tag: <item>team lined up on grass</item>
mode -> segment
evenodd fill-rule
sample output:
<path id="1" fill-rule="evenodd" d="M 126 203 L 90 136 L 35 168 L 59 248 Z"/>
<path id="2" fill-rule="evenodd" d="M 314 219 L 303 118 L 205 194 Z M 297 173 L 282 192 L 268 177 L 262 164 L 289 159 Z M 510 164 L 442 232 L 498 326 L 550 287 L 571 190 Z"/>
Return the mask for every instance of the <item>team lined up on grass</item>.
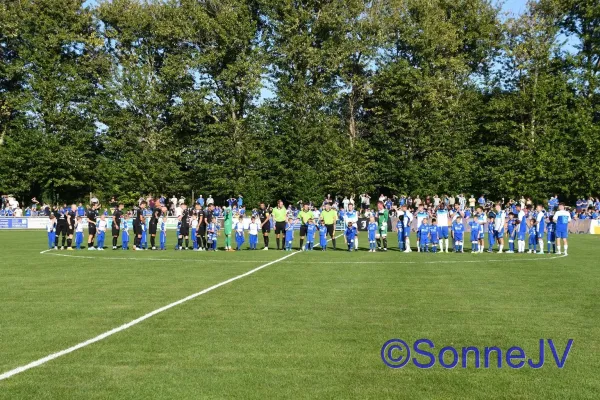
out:
<path id="1" fill-rule="evenodd" d="M 382 199 L 377 204 L 377 210 L 369 215 L 367 227 L 370 252 L 388 250 L 388 221 L 391 214 L 398 218 L 394 230 L 398 236 L 398 250 L 411 253 L 410 238 L 412 222 L 416 218 L 417 234 L 417 252 L 449 252 L 449 242 L 453 242 L 453 252 L 463 252 L 467 225 L 470 229 L 471 252 L 482 253 L 485 248 L 485 225 L 488 231 L 488 253 L 498 244 L 498 253 L 504 252 L 505 238 L 508 242 L 508 253 L 524 253 L 528 244 L 528 251 L 543 254 L 545 236 L 548 252 L 561 253 L 561 240 L 565 255 L 568 250 L 568 224 L 572 217 L 561 202 L 557 210 L 546 211 L 542 205 L 524 207 L 519 202 L 504 208 L 499 202 L 491 209 L 482 207 L 442 206 L 426 209 L 421 203 L 413 212 L 406 203 L 400 207 L 392 206 L 390 210 Z M 250 250 L 257 250 L 259 234 L 263 236 L 263 250 L 269 250 L 269 233 L 274 230 L 277 250 L 292 250 L 296 222 L 300 223 L 300 251 L 312 250 L 316 247 L 315 238 L 318 232 L 320 250 L 327 250 L 327 236 L 331 239 L 333 249 L 336 249 L 336 222 L 341 218 L 344 228 L 341 234 L 348 251 L 359 249 L 357 223 L 360 215 L 352 203 L 344 205 L 346 209 L 338 211 L 326 200 L 321 210 L 304 203 L 299 212 L 292 212 L 280 200 L 275 208 L 267 208 L 263 202 L 254 213 L 247 227 L 244 223 L 244 215 L 235 213 L 231 206 L 224 206 L 222 213 L 222 225 L 218 221 L 214 203 L 208 204 L 205 209 L 197 202 L 191 210 L 182 202 L 177 209 L 177 250 L 216 251 L 219 237 L 223 231 L 225 251 L 234 251 L 232 244 L 235 240 L 236 250 L 240 250 L 245 242 L 247 230 Z M 123 204 L 118 204 L 110 217 L 105 214 L 99 215 L 99 202 L 95 198 L 87 212 L 88 229 L 87 250 L 103 250 L 109 218 L 111 218 L 112 249 L 116 250 L 120 236 L 122 249 L 129 250 L 130 236 L 134 236 L 132 250 L 166 250 L 168 209 L 163 205 L 148 209 L 147 202 L 142 200 L 135 215 L 123 213 Z M 62 235 L 62 249 L 73 250 L 73 236 L 76 250 L 83 245 L 83 219 L 79 208 L 73 204 L 69 210 L 61 209 L 51 214 L 47 228 L 49 248 L 58 249 L 59 239 Z M 129 220 L 133 215 L 133 222 L 130 227 Z"/>

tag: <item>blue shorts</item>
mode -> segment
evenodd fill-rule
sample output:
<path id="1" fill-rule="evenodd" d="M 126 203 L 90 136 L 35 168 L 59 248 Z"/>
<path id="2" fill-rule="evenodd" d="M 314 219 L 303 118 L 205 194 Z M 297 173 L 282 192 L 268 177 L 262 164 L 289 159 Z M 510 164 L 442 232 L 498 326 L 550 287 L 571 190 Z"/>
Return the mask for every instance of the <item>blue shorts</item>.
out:
<path id="1" fill-rule="evenodd" d="M 449 235 L 449 231 L 448 226 L 441 226 L 440 229 L 440 238 L 447 239 L 448 239 Z"/>
<path id="2" fill-rule="evenodd" d="M 504 236 L 504 228 L 499 229 L 501 230 L 495 230 L 493 231 L 493 235 L 495 239 L 502 239 Z"/>
<path id="3" fill-rule="evenodd" d="M 544 236 L 544 232 L 538 232 L 537 237 L 538 240 L 543 240 Z"/>
<path id="4" fill-rule="evenodd" d="M 521 241 L 525 241 L 526 236 L 526 232 L 518 232 L 517 236 L 517 240 Z"/>
<path id="5" fill-rule="evenodd" d="M 561 239 L 567 239 L 568 237 L 568 231 L 566 230 L 560 230 L 556 231 L 556 238 Z"/>
<path id="6" fill-rule="evenodd" d="M 547 237 L 548 241 L 549 242 L 551 243 L 555 241 L 556 235 L 554 232 L 550 232 L 552 233 L 548 233 Z"/>
<path id="7" fill-rule="evenodd" d="M 410 227 L 405 227 L 404 231 L 402 232 L 404 232 L 404 236 L 405 238 L 410 236 Z"/>

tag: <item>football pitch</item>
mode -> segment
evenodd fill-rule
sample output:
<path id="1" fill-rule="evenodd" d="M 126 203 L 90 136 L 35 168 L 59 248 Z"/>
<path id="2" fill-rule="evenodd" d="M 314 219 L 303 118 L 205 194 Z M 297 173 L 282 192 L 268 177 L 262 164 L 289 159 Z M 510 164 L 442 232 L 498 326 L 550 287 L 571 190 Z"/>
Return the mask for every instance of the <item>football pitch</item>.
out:
<path id="1" fill-rule="evenodd" d="M 0 381 L 0 399 L 212 399 L 229 398 L 252 399 L 351 399 L 597 399 L 600 392 L 600 237 L 582 235 L 570 237 L 569 256 L 522 254 L 461 254 L 406 254 L 395 251 L 396 235 L 391 235 L 389 252 L 343 252 L 343 238 L 338 239 L 338 251 L 288 252 L 279 251 L 199 252 L 172 250 L 176 238 L 171 232 L 167 251 L 53 251 L 41 253 L 47 246 L 45 231 L 0 231 L 0 374 L 17 371 Z M 437 357 L 439 349 L 446 346 L 483 348 L 494 346 L 503 351 L 502 368 L 498 368 L 494 354 L 489 368 L 476 367 L 472 353 L 466 367 L 444 368 L 439 361 L 425 370 L 410 362 L 402 368 L 390 368 L 382 361 L 382 345 L 395 337 L 411 344 L 423 337 L 436 344 L 434 349 L 425 348 Z M 569 339 L 574 340 L 563 368 L 557 367 L 552 351 L 546 346 L 544 367 L 510 369 L 505 359 L 506 350 L 519 345 L 533 360 L 539 360 L 539 339 L 553 339 L 560 359 Z M 15 369 L 67 349 L 73 350 L 21 371 Z M 446 352 L 442 360 L 451 363 L 453 354 Z M 428 357 L 412 353 L 423 364 Z M 369 245 L 361 232 L 361 247 Z M 112 334 L 98 337 L 116 328 Z"/>

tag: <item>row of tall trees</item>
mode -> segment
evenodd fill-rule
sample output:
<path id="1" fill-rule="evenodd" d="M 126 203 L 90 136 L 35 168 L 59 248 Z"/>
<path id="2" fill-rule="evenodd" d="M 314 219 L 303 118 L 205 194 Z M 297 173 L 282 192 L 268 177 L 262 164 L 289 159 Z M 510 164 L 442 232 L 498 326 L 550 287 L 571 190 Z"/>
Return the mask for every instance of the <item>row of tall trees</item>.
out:
<path id="1" fill-rule="evenodd" d="M 193 190 L 219 197 L 243 192 L 248 201 L 318 199 L 326 193 L 395 192 L 427 194 L 442 193 L 485 193 L 495 197 L 523 194 L 540 199 L 557 192 L 568 198 L 600 192 L 600 5 L 594 0 L 542 0 L 531 2 L 521 16 L 506 16 L 489 0 L 111 0 L 84 7 L 84 0 L 0 0 L 0 190 L 24 197 L 35 195 L 49 201 L 82 199 L 87 193 L 133 199 L 144 193 L 186 194 Z"/>

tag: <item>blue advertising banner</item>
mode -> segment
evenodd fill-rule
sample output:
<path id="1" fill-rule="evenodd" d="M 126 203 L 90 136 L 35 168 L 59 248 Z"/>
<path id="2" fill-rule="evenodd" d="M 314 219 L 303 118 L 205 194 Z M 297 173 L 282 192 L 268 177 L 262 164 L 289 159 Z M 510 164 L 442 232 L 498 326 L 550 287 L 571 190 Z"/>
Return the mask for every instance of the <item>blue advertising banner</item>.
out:
<path id="1" fill-rule="evenodd" d="M 28 218 L 0 218 L 0 229 L 27 229 L 28 227 Z"/>

